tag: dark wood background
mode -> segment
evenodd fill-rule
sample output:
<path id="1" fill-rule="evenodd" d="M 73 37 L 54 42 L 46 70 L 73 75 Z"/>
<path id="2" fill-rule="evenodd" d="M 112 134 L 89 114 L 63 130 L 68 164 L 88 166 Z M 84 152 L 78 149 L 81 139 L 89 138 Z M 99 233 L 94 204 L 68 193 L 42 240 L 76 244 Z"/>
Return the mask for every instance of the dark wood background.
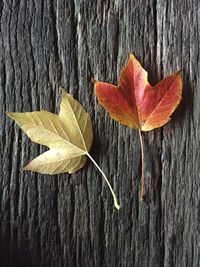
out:
<path id="1" fill-rule="evenodd" d="M 39 0 L 0 0 L 0 7 L 0 242 L 0 266 L 56 266 L 112 267 L 147 266 L 182 266 L 196 267 L 200 266 L 200 136 L 200 41 L 200 2 L 196 0 L 141 0 L 129 1 Z M 72 175 L 64 174 L 56 176 L 43 175 L 22 171 L 22 167 L 44 150 L 39 145 L 33 144 L 11 120 L 5 116 L 5 111 L 14 111 L 23 112 L 44 109 L 54 112 L 59 112 L 60 94 L 59 88 L 61 84 L 80 101 L 90 114 L 92 118 L 95 139 L 90 152 L 108 176 L 122 204 L 122 208 L 118 212 L 113 206 L 113 201 L 109 190 L 96 168 L 89 160 L 83 169 Z M 162 128 L 143 134 L 145 145 L 145 165 L 147 198 L 145 204 L 139 201 L 141 167 L 139 137 L 137 131 L 128 128 L 112 120 L 99 104 L 94 93 L 92 78 L 116 84 L 123 65 L 127 62 L 130 52 L 134 53 L 148 72 L 150 83 L 155 84 L 166 75 L 181 69 L 183 73 L 183 100 L 169 123 Z"/>

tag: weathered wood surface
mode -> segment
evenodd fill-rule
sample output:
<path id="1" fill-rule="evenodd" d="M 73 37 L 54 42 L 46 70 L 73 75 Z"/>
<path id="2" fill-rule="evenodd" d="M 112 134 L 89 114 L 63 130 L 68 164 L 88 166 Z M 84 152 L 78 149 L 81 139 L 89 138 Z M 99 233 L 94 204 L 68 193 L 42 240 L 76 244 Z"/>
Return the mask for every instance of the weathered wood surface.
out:
<path id="1" fill-rule="evenodd" d="M 200 46 L 199 38 L 200 22 L 199 16 L 200 4 L 198 0 L 103 1 L 25 0 L 0 0 L 0 167 L 0 266 L 129 266 L 182 266 L 200 266 L 200 167 L 199 163 L 200 115 L 199 107 L 200 95 L 200 64 L 199 60 Z M 109 177 L 122 204 L 122 208 L 118 211 L 114 209 L 111 195 L 101 176 L 89 160 L 84 168 L 76 174 L 52 176 L 23 172 L 22 167 L 44 149 L 32 143 L 10 119 L 5 116 L 5 111 L 30 111 L 45 109 L 53 112 L 57 111 L 60 98 L 59 88 L 61 84 L 80 101 L 92 117 L 95 138 L 91 153 Z M 148 71 L 150 81 L 155 84 L 166 75 L 178 70 L 183 69 L 184 90 L 182 102 L 169 124 L 160 129 L 144 134 L 146 160 L 145 160 L 147 199 L 146 203 L 141 203 L 138 198 L 140 183 L 141 165 L 138 133 L 110 119 L 98 103 L 95 97 L 91 78 L 116 83 L 122 66 L 126 63 L 130 52 L 134 53 Z"/>

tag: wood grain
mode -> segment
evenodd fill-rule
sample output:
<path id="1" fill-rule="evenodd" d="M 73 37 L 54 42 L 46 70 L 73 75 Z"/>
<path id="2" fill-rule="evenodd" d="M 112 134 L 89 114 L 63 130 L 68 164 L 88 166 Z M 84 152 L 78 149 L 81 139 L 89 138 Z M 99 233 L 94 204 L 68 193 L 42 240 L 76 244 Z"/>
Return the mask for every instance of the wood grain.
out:
<path id="1" fill-rule="evenodd" d="M 200 266 L 200 146 L 200 120 L 199 112 L 200 90 L 199 58 L 200 48 L 199 35 L 200 23 L 199 16 L 200 2 L 196 0 L 145 0 L 110 1 L 18 0 L 1 0 L 0 5 L 0 238 L 0 266 L 110 266 L 153 266 L 182 266 Z M 114 209 L 111 195 L 101 176 L 89 160 L 85 168 L 73 175 L 66 174 L 55 176 L 51 176 L 22 171 L 22 167 L 44 150 L 32 143 L 10 119 L 5 116 L 5 111 L 22 112 L 44 109 L 57 113 L 60 101 L 60 84 L 86 107 L 92 118 L 95 137 L 91 152 L 93 156 L 108 176 L 122 204 L 122 208 L 118 211 Z M 181 69 L 183 74 L 184 86 L 183 100 L 169 124 L 160 129 L 143 134 L 145 145 L 145 165 L 147 194 L 145 203 L 139 201 L 141 166 L 139 138 L 138 133 L 112 120 L 99 104 L 94 94 L 92 78 L 116 84 L 122 67 L 127 61 L 130 52 L 134 53 L 148 72 L 150 83 L 155 84 L 166 75 Z"/>

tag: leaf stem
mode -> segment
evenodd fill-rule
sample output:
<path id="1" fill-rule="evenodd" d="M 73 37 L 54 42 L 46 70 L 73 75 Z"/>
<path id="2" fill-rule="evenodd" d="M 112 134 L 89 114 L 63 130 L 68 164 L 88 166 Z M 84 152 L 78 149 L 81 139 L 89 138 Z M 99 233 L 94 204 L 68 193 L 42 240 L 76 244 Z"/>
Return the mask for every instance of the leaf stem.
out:
<path id="1" fill-rule="evenodd" d="M 120 208 L 120 204 L 119 206 L 118 201 L 112 188 L 107 178 L 104 173 L 96 162 L 91 156 L 88 152 L 86 155 L 87 155 L 97 168 L 100 172 L 104 178 L 112 194 L 114 202 L 114 206 L 118 209 Z"/>
<path id="2" fill-rule="evenodd" d="M 139 130 L 140 143 L 141 147 L 141 153 L 142 169 L 142 174 L 141 179 L 142 183 L 140 195 L 140 200 L 143 201 L 144 201 L 145 191 L 145 184 L 144 169 L 144 152 L 143 141 L 142 137 L 141 130 Z"/>

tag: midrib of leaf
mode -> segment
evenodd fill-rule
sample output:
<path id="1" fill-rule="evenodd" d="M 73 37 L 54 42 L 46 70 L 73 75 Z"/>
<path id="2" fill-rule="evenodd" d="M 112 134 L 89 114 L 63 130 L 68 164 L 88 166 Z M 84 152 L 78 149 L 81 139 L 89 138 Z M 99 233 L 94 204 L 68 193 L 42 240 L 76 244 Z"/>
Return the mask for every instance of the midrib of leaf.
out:
<path id="1" fill-rule="evenodd" d="M 73 116 L 78 129 L 79 133 L 81 137 L 81 138 L 85 151 L 83 151 L 87 153 L 88 151 L 86 147 L 86 146 L 82 133 L 77 120 L 74 112 L 71 105 L 70 101 L 69 101 L 67 97 L 67 100 L 68 102 Z M 84 129 L 85 131 L 85 126 Z"/>
<path id="2" fill-rule="evenodd" d="M 44 162 L 46 163 L 38 163 L 36 164 L 34 163 L 35 166 L 48 165 L 48 164 L 57 163 L 61 161 L 68 160 L 78 157 L 83 157 L 81 156 L 86 155 L 88 154 L 84 154 L 82 155 L 80 155 L 72 156 L 68 158 L 63 158 L 59 160 L 53 161 L 49 161 L 48 163 Z M 44 154 L 39 155 L 41 156 Z M 37 160 L 37 157 L 36 158 Z"/>
<path id="3" fill-rule="evenodd" d="M 134 93 L 135 97 L 136 107 L 138 116 L 138 120 L 140 125 L 139 124 L 139 129 L 141 129 L 141 126 L 139 113 L 137 99 L 135 94 Z M 134 71 L 134 64 L 132 61 L 133 71 L 133 82 L 135 85 Z"/>
<path id="4" fill-rule="evenodd" d="M 29 122 L 28 124 L 30 124 L 34 126 L 34 128 L 37 128 L 42 129 L 50 133 L 55 136 L 59 136 L 60 139 L 64 140 L 64 142 L 65 142 L 71 146 L 76 148 L 77 149 L 85 153 L 82 154 L 86 154 L 86 151 L 83 150 L 78 147 L 72 143 L 67 140 L 63 138 L 59 135 L 56 134 L 49 130 L 45 128 L 43 128 L 43 127 L 33 123 Z M 50 149 L 52 148 L 50 147 L 49 147 Z"/>

